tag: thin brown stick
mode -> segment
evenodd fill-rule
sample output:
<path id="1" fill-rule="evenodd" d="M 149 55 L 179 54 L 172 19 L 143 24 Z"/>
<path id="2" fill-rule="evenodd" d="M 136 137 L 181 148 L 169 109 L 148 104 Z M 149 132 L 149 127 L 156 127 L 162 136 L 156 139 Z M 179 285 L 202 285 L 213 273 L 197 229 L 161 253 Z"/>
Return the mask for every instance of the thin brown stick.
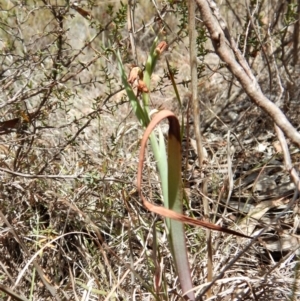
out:
<path id="1" fill-rule="evenodd" d="M 295 185 L 296 189 L 296 193 L 298 194 L 300 190 L 300 180 L 297 172 L 293 166 L 292 163 L 288 147 L 287 142 L 285 138 L 283 133 L 279 127 L 275 125 L 275 128 L 277 136 L 279 140 L 284 158 L 285 167 L 288 172 L 289 172 L 291 180 L 292 180 Z"/>
<path id="2" fill-rule="evenodd" d="M 198 158 L 199 166 L 201 168 L 203 164 L 204 158 L 203 146 L 201 134 L 200 113 L 199 98 L 197 86 L 198 79 L 197 72 L 196 40 L 197 36 L 195 26 L 195 16 L 196 4 L 193 0 L 188 2 L 189 16 L 189 43 L 190 59 L 191 79 L 192 103 L 193 111 L 194 129 L 196 141 Z M 207 229 L 206 231 L 207 253 L 207 266 L 208 272 L 207 277 L 207 281 L 211 282 L 213 278 L 213 268 L 212 251 L 211 234 L 211 230 Z M 203 201 L 204 212 L 206 221 L 209 222 L 209 215 L 210 211 L 208 201 L 204 196 Z M 202 187 L 204 195 L 207 195 L 207 182 L 205 179 Z M 210 289 L 207 293 L 207 297 L 210 298 L 212 294 Z"/>
<path id="3" fill-rule="evenodd" d="M 191 79 L 192 105 L 193 111 L 194 127 L 195 135 L 197 143 L 197 149 L 199 164 L 200 168 L 202 166 L 204 159 L 203 146 L 202 142 L 200 128 L 201 130 L 200 119 L 200 112 L 199 99 L 197 85 L 197 66 L 196 45 L 196 41 L 195 18 L 195 10 L 196 6 L 193 1 L 189 1 L 189 39 L 190 57 Z"/>
<path id="4" fill-rule="evenodd" d="M 138 65 L 138 62 L 137 53 L 134 35 L 135 35 L 134 20 L 134 14 L 136 2 L 135 0 L 129 0 L 128 3 L 127 21 L 128 25 L 128 29 L 131 47 L 132 53 L 134 60 L 135 64 Z"/>

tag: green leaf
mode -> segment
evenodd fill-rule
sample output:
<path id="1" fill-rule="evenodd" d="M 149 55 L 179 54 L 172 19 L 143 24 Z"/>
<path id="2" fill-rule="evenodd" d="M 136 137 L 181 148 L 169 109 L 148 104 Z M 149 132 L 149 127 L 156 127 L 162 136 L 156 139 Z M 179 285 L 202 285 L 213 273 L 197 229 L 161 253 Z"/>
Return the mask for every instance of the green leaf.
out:
<path id="1" fill-rule="evenodd" d="M 144 77 L 143 75 L 143 80 L 145 83 L 149 91 L 150 91 L 151 77 L 157 61 L 159 55 L 156 51 L 156 48 L 158 44 L 158 37 L 156 37 L 153 43 L 148 56 L 145 68 Z M 149 98 L 149 93 L 143 93 L 143 102 L 145 110 L 148 112 L 149 103 L 150 97 Z"/>

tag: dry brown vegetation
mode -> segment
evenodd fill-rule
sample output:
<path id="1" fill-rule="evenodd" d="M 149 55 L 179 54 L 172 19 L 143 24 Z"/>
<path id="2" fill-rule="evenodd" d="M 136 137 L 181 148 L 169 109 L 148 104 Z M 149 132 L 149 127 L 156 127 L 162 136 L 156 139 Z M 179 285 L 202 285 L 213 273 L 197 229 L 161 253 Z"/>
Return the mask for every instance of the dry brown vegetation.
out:
<path id="1" fill-rule="evenodd" d="M 135 118 L 122 84 L 114 50 L 119 49 L 128 74 L 132 65 L 144 66 L 155 36 L 168 43 L 168 50 L 160 59 L 152 78 L 151 109 L 171 108 L 186 123 L 182 146 L 182 172 L 185 194 L 184 210 L 186 215 L 210 221 L 260 239 L 253 241 L 220 233 L 212 233 L 212 240 L 207 239 L 207 233 L 200 228 L 185 226 L 192 278 L 197 300 L 296 300 L 300 299 L 299 282 L 299 185 L 297 173 L 299 169 L 299 95 L 300 91 L 299 30 L 300 3 L 295 0 L 221 1 L 197 0 L 196 25 L 197 82 L 204 161 L 198 162 L 192 105 L 188 31 L 188 9 L 186 1 L 89 1 L 70 2 L 66 0 L 30 0 L 24 1 L 0 0 L 0 277 L 0 300 L 184 300 L 174 266 L 163 218 L 145 211 L 136 191 L 138 153 L 143 129 Z M 144 193 L 153 203 L 162 204 L 161 191 L 154 161 L 150 151 L 145 163 Z M 214 281 L 208 291 L 208 246 L 212 248 L 212 272 Z M 167 68 L 166 58 L 170 63 L 182 103 L 180 107 Z M 266 106 L 259 97 L 272 103 Z M 208 213 L 202 206 L 206 200 Z"/>

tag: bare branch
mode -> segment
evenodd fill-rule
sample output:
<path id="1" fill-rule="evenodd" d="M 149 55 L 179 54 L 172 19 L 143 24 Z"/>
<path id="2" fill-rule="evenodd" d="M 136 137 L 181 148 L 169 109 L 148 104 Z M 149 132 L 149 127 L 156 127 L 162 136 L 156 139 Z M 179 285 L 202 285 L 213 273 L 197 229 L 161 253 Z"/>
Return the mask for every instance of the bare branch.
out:
<path id="1" fill-rule="evenodd" d="M 245 59 L 241 54 L 230 35 L 226 23 L 219 15 L 216 5 L 213 1 L 201 0 L 196 0 L 202 16 L 202 19 L 210 34 L 211 40 L 216 52 L 222 60 L 226 63 L 228 68 L 236 77 L 247 94 L 254 103 L 266 112 L 292 142 L 300 146 L 300 135 L 288 120 L 282 111 L 262 93 L 261 89 L 258 83 L 248 65 Z"/>

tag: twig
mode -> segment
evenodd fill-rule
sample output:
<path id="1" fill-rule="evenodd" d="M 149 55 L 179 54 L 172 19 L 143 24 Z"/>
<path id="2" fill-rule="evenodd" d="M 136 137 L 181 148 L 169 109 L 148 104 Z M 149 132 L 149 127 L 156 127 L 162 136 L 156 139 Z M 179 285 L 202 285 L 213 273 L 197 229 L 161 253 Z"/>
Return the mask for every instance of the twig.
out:
<path id="1" fill-rule="evenodd" d="M 198 81 L 197 74 L 197 64 L 196 45 L 196 41 L 195 18 L 195 12 L 196 6 L 193 1 L 189 1 L 189 41 L 190 55 L 191 77 L 191 85 L 193 114 L 195 135 L 197 143 L 197 150 L 200 169 L 202 165 L 204 160 L 203 146 L 202 142 L 200 128 L 201 130 L 200 119 L 200 111 L 198 95 L 197 82 Z"/>
<path id="2" fill-rule="evenodd" d="M 279 127 L 275 125 L 275 130 L 282 149 L 282 154 L 283 152 L 285 166 L 289 173 L 291 179 L 295 185 L 296 189 L 293 199 L 297 196 L 300 190 L 300 180 L 297 172 L 293 166 L 292 164 L 290 155 L 287 143 L 283 133 Z"/>
<path id="3" fill-rule="evenodd" d="M 196 40 L 197 36 L 195 28 L 195 15 L 196 5 L 194 1 L 189 1 L 188 10 L 189 8 L 189 42 L 190 58 L 191 78 L 192 104 L 193 110 L 194 129 L 197 146 L 197 152 L 198 156 L 199 166 L 201 168 L 203 164 L 204 158 L 203 146 L 201 134 L 200 113 L 199 99 L 197 85 L 198 80 L 197 71 L 197 63 L 196 44 Z M 213 278 L 213 268 L 212 253 L 211 234 L 211 230 L 207 229 L 206 231 L 207 253 L 207 266 L 208 272 L 207 277 L 207 281 L 211 282 Z M 209 222 L 210 209 L 209 208 L 208 200 L 205 196 L 203 199 L 203 205 L 204 209 L 205 219 Z M 205 195 L 207 195 L 207 181 L 204 181 L 202 189 Z M 207 295 L 208 298 L 212 297 L 211 290 L 208 290 Z"/>
<path id="4" fill-rule="evenodd" d="M 134 36 L 135 32 L 134 23 L 134 14 L 136 2 L 135 0 L 129 0 L 128 3 L 128 11 L 127 16 L 128 20 L 127 21 L 128 25 L 128 29 L 131 47 L 132 53 L 134 59 L 135 65 L 139 66 L 138 65 L 138 60 L 136 46 Z"/>

